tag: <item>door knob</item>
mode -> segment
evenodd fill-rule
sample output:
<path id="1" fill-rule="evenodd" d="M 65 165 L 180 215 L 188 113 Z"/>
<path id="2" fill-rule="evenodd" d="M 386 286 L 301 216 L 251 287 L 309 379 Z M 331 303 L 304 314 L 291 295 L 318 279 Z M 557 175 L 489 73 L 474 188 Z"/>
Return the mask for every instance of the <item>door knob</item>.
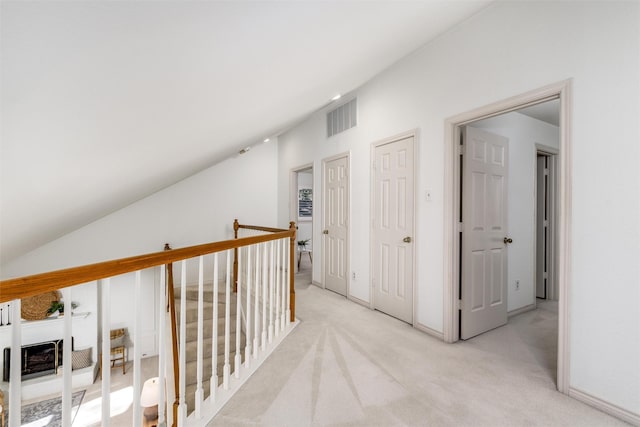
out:
<path id="1" fill-rule="evenodd" d="M 323 230 L 323 234 L 328 235 L 329 234 L 329 230 L 328 229 L 324 229 L 326 230 Z"/>
<path id="2" fill-rule="evenodd" d="M 506 237 L 505 236 L 503 240 L 504 244 L 511 244 L 513 241 L 513 239 Z"/>
<path id="3" fill-rule="evenodd" d="M 410 236 L 408 236 L 404 238 L 403 241 L 403 242 L 407 243 L 411 243 L 412 240 Z"/>

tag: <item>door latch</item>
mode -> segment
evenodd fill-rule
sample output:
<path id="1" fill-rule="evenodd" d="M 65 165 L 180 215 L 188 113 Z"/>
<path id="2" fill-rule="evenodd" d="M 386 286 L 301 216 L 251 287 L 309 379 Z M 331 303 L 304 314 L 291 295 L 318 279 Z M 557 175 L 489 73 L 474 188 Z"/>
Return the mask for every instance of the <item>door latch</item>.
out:
<path id="1" fill-rule="evenodd" d="M 513 239 L 512 238 L 504 237 L 503 241 L 505 245 L 506 244 L 509 244 L 513 243 Z"/>
<path id="2" fill-rule="evenodd" d="M 404 238 L 403 241 L 403 242 L 407 243 L 411 243 L 412 240 L 410 236 L 408 236 Z"/>
<path id="3" fill-rule="evenodd" d="M 323 230 L 323 234 L 328 235 L 329 234 L 329 230 L 328 229 L 324 229 L 326 230 Z"/>

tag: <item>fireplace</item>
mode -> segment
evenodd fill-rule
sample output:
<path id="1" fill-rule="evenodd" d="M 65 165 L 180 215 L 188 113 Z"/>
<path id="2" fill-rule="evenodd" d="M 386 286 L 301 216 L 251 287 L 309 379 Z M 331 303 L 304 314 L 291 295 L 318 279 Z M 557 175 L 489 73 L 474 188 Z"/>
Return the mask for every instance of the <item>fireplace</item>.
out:
<path id="1" fill-rule="evenodd" d="M 58 367 L 62 365 L 63 355 L 63 339 L 27 345 L 21 347 L 21 374 L 22 380 L 53 374 L 57 374 Z M 10 368 L 11 348 L 7 347 L 4 351 L 3 381 L 10 381 Z M 73 347 L 73 337 L 72 339 L 72 349 Z"/>

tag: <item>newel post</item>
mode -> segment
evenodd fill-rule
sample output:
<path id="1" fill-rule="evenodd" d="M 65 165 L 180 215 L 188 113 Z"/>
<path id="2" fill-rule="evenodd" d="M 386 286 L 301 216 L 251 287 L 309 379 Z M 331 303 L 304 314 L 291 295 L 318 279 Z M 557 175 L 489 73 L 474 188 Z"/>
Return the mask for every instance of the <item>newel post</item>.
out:
<path id="1" fill-rule="evenodd" d="M 289 230 L 291 233 L 290 239 L 289 258 L 289 267 L 290 289 L 290 321 L 293 322 L 295 321 L 295 286 L 294 271 L 295 251 L 296 229 L 296 223 L 291 220 Z"/>
<path id="2" fill-rule="evenodd" d="M 233 292 L 235 293 L 237 292 L 238 272 L 238 247 L 234 248 L 233 272 Z M 238 232 L 240 225 L 237 219 L 234 219 L 233 227 L 234 229 L 234 239 L 238 239 Z"/>
<path id="3" fill-rule="evenodd" d="M 178 343 L 178 339 L 176 319 L 175 300 L 172 263 L 170 263 L 165 266 L 166 272 L 167 304 L 167 311 L 169 311 L 172 343 L 173 379 L 175 397 L 172 408 L 173 416 L 173 425 L 174 427 L 178 425 L 178 417 L 179 395 L 180 397 L 178 380 L 179 376 L 179 364 Z M 169 243 L 165 243 L 164 251 L 172 250 Z"/>

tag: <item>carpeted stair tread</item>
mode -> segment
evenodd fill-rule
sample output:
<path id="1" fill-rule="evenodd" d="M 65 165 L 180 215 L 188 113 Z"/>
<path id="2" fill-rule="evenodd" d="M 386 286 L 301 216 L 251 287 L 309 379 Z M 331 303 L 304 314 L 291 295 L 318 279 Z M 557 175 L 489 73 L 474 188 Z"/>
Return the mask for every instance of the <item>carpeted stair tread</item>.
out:
<path id="1" fill-rule="evenodd" d="M 192 322 L 197 322 L 198 318 L 198 301 L 188 300 L 186 302 L 186 317 L 187 323 Z M 209 302 L 203 302 L 203 319 L 208 320 L 213 319 L 213 304 Z M 181 308 L 180 305 L 180 300 L 176 300 L 176 315 L 179 322 L 180 319 Z"/>
<path id="2" fill-rule="evenodd" d="M 198 301 L 198 285 L 187 285 L 186 288 L 186 299 Z M 205 302 L 213 302 L 213 289 L 211 284 L 203 286 L 203 298 Z M 221 284 L 218 290 L 218 301 L 225 301 L 225 286 Z M 180 286 L 176 286 L 174 289 L 174 295 L 176 299 L 180 299 L 182 290 Z M 236 295 L 232 293 L 233 297 Z"/>
<path id="3" fill-rule="evenodd" d="M 196 340 L 188 342 L 186 348 L 186 358 L 187 362 L 194 361 L 197 359 L 197 342 Z M 203 340 L 203 358 L 208 359 L 210 358 L 212 353 L 211 348 L 211 344 L 212 338 L 208 338 Z M 218 357 L 223 356 L 224 354 L 224 335 L 220 335 L 222 336 L 218 336 L 218 347 Z M 230 349 L 235 352 L 235 335 L 231 335 L 230 340 Z M 243 352 L 246 345 L 246 339 L 244 333 L 241 336 L 241 348 Z"/>
<path id="4" fill-rule="evenodd" d="M 186 400 L 189 414 L 195 410 L 195 392 L 197 380 L 197 358 L 198 344 L 197 340 L 198 328 L 198 296 L 199 290 L 197 285 L 190 285 L 185 288 L 186 322 L 186 346 L 185 350 L 186 356 L 185 372 L 186 376 Z M 210 283 L 203 290 L 203 373 L 203 388 L 205 399 L 209 396 L 209 381 L 212 369 L 213 299 L 214 293 Z M 219 287 L 218 298 L 218 313 L 217 326 L 218 330 L 217 345 L 217 369 L 220 385 L 223 379 L 225 332 L 225 309 L 226 299 L 225 288 L 223 284 Z M 233 292 L 230 296 L 230 321 L 229 326 L 230 340 L 230 367 L 232 375 L 234 370 L 236 343 L 236 327 L 237 297 Z M 180 317 L 181 290 L 179 286 L 175 288 L 175 300 L 177 311 L 176 315 L 179 325 Z M 241 331 L 241 355 L 246 347 L 246 335 Z M 178 334 L 180 329 L 178 325 Z"/>
<path id="5" fill-rule="evenodd" d="M 189 342 L 197 340 L 197 334 L 198 326 L 197 322 L 192 322 L 186 324 L 186 342 Z M 212 321 L 211 319 L 208 321 L 204 321 L 203 328 L 203 337 L 211 337 L 213 334 L 213 328 Z M 224 336 L 225 332 L 225 322 L 224 318 L 217 320 L 218 328 L 218 336 Z M 235 320 L 234 322 L 230 323 L 230 334 L 234 335 L 236 328 Z M 179 335 L 179 329 L 178 332 Z"/>

